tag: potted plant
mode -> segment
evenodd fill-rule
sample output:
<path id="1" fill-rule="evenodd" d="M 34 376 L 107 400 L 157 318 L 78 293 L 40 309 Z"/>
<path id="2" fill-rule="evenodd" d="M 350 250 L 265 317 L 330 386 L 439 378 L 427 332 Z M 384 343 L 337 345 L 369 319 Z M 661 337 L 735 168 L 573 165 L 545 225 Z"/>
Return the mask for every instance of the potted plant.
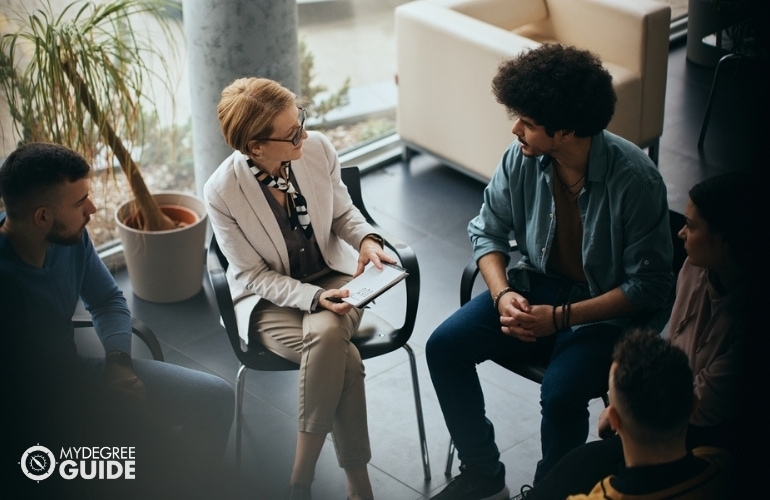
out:
<path id="1" fill-rule="evenodd" d="M 150 79 L 170 78 L 166 59 L 150 38 L 141 36 L 136 24 L 151 18 L 162 37 L 174 39 L 168 15 L 171 3 L 164 0 L 108 0 L 102 3 L 77 0 L 67 4 L 57 13 L 48 1 L 39 9 L 14 13 L 0 22 L 0 87 L 7 102 L 14 131 L 20 142 L 55 142 L 79 151 L 94 165 L 98 157 L 110 164 L 118 162 L 134 198 L 116 211 L 127 265 L 135 295 L 154 302 L 170 302 L 187 298 L 197 293 L 202 285 L 206 214 L 202 203 L 194 197 L 181 193 L 151 195 L 130 147 L 142 143 L 144 120 L 143 108 L 156 109 L 152 92 L 148 91 Z M 170 210 L 162 206 L 171 201 L 192 208 L 197 215 L 197 221 L 180 224 L 169 217 Z M 171 246 L 158 263 L 150 252 L 158 249 L 157 238 L 171 235 Z M 180 241 L 180 234 L 194 232 L 193 243 Z M 193 254 L 190 261 L 182 258 L 180 252 L 190 249 Z M 151 65 L 151 61 L 160 61 L 160 75 Z M 142 268 L 146 263 L 151 281 L 146 281 Z M 165 284 L 173 285 L 168 294 L 162 289 Z M 192 284 L 181 288 L 181 282 Z"/>

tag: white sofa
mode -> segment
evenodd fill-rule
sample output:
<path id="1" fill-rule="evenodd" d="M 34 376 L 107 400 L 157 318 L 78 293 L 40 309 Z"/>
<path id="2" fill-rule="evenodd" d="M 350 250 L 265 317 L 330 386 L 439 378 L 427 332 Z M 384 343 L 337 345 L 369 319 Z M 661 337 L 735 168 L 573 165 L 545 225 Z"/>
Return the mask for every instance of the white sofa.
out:
<path id="1" fill-rule="evenodd" d="M 669 39 L 670 8 L 665 4 L 649 0 L 417 0 L 396 7 L 397 73 L 398 91 L 397 130 L 404 144 L 407 161 L 412 150 L 427 152 L 479 179 L 489 180 L 504 150 L 513 141 L 512 124 L 504 107 L 496 102 L 491 90 L 491 82 L 500 63 L 525 49 L 547 42 L 556 42 L 590 50 L 599 55 L 612 77 L 618 100 L 609 130 L 645 148 L 656 163 L 659 138 L 662 134 Z"/>

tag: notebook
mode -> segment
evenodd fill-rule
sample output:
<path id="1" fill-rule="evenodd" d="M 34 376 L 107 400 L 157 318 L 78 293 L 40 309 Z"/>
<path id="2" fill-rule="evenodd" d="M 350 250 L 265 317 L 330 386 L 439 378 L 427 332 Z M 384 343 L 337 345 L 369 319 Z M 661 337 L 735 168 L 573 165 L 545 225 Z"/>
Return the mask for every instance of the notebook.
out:
<path id="1" fill-rule="evenodd" d="M 409 274 L 406 270 L 396 265 L 383 262 L 383 269 L 379 270 L 370 262 L 362 273 L 340 289 L 346 289 L 350 291 L 350 295 L 342 300 L 356 307 L 361 308 L 405 278 Z"/>

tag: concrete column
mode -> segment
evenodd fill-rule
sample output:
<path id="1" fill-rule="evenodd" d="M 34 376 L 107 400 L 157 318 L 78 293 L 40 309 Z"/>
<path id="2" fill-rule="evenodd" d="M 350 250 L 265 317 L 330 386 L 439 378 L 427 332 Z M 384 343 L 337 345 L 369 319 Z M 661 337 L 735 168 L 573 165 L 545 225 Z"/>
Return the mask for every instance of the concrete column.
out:
<path id="1" fill-rule="evenodd" d="M 183 0 L 184 27 L 187 46 L 187 59 L 190 88 L 193 146 L 197 194 L 202 195 L 203 185 L 216 168 L 232 151 L 225 143 L 220 132 L 216 109 L 222 89 L 238 77 L 257 76 L 274 79 L 297 94 L 300 89 L 297 32 L 297 0 Z"/>

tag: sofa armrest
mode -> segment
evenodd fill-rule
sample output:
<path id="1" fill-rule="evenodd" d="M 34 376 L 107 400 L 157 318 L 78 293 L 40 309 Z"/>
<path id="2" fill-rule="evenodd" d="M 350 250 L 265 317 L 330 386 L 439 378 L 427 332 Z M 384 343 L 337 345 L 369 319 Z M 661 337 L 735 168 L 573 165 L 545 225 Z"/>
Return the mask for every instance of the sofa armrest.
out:
<path id="1" fill-rule="evenodd" d="M 455 39 L 465 43 L 479 46 L 481 51 L 491 53 L 501 59 L 518 53 L 516 44 L 520 43 L 535 47 L 539 44 L 497 26 L 445 7 L 433 0 L 412 2 L 403 4 L 396 9 L 396 34 L 399 41 L 416 41 L 421 32 L 425 35 L 420 37 L 420 41 L 428 42 L 429 47 L 434 47 L 443 55 L 448 55 L 437 42 L 433 41 L 435 36 Z M 413 40 L 403 40 L 408 31 Z M 413 47 L 403 46 L 409 52 Z M 514 39 L 514 47 L 510 46 Z M 426 47 L 419 45 L 421 50 Z"/>
<path id="2" fill-rule="evenodd" d="M 427 1 L 405 3 L 396 9 L 396 27 L 398 74 L 398 95 L 397 130 L 405 141 L 429 147 L 431 153 L 438 155 L 452 164 L 464 167 L 481 178 L 489 179 L 507 145 L 512 142 L 511 123 L 504 108 L 496 102 L 491 90 L 491 82 L 501 62 L 528 47 L 535 47 L 539 44 L 505 30 Z"/>
<path id="3" fill-rule="evenodd" d="M 667 54 L 668 37 L 670 29 L 670 7 L 660 2 L 649 0 L 635 0 L 631 2 L 624 0 L 547 0 L 549 15 L 547 22 L 551 36 L 563 43 L 588 49 L 598 54 L 603 60 L 619 64 L 639 73 L 645 73 L 645 54 L 658 51 L 665 46 L 663 53 Z"/>
<path id="4" fill-rule="evenodd" d="M 641 101 L 644 105 L 641 110 L 638 143 L 644 143 L 661 135 L 663 121 L 667 72 L 671 8 L 663 3 L 649 0 L 548 0 L 549 18 L 539 24 L 546 29 L 551 37 L 562 43 L 588 49 L 598 54 L 603 61 L 620 65 L 641 76 Z"/>
<path id="5" fill-rule="evenodd" d="M 455 11 L 488 24 L 510 31 L 524 25 L 545 19 L 548 14 L 545 0 L 516 0 L 514 5 L 511 0 L 426 0 L 429 2 Z"/>

